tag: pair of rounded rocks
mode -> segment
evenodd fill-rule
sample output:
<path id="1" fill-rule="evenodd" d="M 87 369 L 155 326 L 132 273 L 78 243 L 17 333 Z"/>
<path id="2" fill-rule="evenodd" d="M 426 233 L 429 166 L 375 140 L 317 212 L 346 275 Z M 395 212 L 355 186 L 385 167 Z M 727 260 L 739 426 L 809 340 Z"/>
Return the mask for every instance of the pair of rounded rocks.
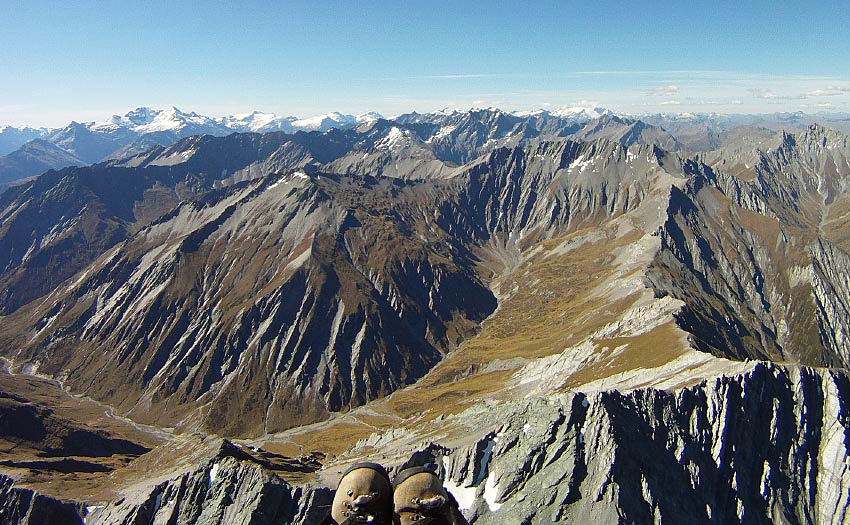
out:
<path id="1" fill-rule="evenodd" d="M 415 467 L 404 469 L 391 481 L 385 467 L 375 463 L 359 463 L 352 466 L 343 473 L 328 516 L 321 525 L 349 525 L 362 524 L 385 525 L 468 525 L 452 495 L 446 491 L 436 473 L 424 467 Z"/>

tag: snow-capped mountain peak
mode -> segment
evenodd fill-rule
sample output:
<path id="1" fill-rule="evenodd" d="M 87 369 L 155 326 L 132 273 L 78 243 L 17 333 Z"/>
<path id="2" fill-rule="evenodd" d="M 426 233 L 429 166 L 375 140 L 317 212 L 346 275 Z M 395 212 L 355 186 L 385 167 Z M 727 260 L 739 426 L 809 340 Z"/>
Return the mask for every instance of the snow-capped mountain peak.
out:
<path id="1" fill-rule="evenodd" d="M 123 118 L 115 116 L 112 118 L 114 119 L 118 118 L 125 122 L 129 122 L 136 126 L 150 124 L 156 116 L 160 113 L 160 110 L 155 110 L 148 107 L 140 107 L 127 113 Z"/>
<path id="2" fill-rule="evenodd" d="M 178 131 L 190 126 L 197 126 L 201 128 L 214 127 L 218 125 L 214 119 L 199 115 L 196 112 L 186 113 L 173 106 L 158 112 L 150 122 L 135 126 L 134 131 L 144 134 L 145 133 L 167 131 Z"/>
<path id="3" fill-rule="evenodd" d="M 296 120 L 296 117 L 278 117 L 276 114 L 257 111 L 252 112 L 232 115 L 218 119 L 218 123 L 235 131 L 248 132 L 292 131 L 292 122 Z"/>
<path id="4" fill-rule="evenodd" d="M 112 131 L 122 128 L 140 135 L 156 132 L 180 132 L 184 130 L 188 130 L 194 133 L 221 133 L 223 130 L 216 120 L 193 112 L 185 112 L 173 106 L 162 109 L 154 109 L 147 107 L 140 107 L 133 110 L 124 115 L 114 115 L 106 121 L 90 123 L 85 126 L 94 131 Z"/>
<path id="5" fill-rule="evenodd" d="M 569 107 L 563 107 L 550 112 L 550 115 L 563 118 L 569 118 L 578 121 L 587 121 L 599 118 L 603 116 L 616 116 L 616 113 L 606 108 L 595 106 L 573 106 Z"/>
<path id="6" fill-rule="evenodd" d="M 393 126 L 384 137 L 375 143 L 375 149 L 387 151 L 399 150 L 410 146 L 414 140 L 414 134 L 409 130 L 403 130 L 398 127 Z"/>
<path id="7" fill-rule="evenodd" d="M 331 112 L 325 114 L 309 118 L 296 120 L 292 123 L 294 128 L 306 131 L 325 131 L 331 128 L 338 127 L 346 127 L 358 124 L 356 118 L 351 115 L 345 115 L 338 112 Z"/>
<path id="8" fill-rule="evenodd" d="M 377 120 L 384 118 L 382 115 L 376 112 L 370 112 L 361 113 L 355 116 L 355 119 L 358 124 L 363 123 L 369 122 Z"/>
<path id="9" fill-rule="evenodd" d="M 547 114 L 546 110 L 538 109 L 537 110 L 519 111 L 515 111 L 511 113 L 513 115 L 517 117 L 524 118 L 539 116 Z"/>

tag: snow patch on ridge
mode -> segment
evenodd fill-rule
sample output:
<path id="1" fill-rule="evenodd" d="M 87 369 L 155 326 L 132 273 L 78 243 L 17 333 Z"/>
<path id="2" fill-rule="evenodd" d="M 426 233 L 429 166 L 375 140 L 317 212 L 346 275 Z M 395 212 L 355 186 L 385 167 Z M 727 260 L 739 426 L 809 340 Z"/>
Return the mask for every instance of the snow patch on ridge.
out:
<path id="1" fill-rule="evenodd" d="M 496 512 L 502 508 L 502 504 L 497 502 L 498 496 L 498 486 L 495 479 L 495 473 L 491 472 L 486 481 L 484 491 L 483 497 L 491 512 Z"/>
<path id="2" fill-rule="evenodd" d="M 448 492 L 452 494 L 458 503 L 460 510 L 467 510 L 472 508 L 476 499 L 477 487 L 463 487 L 455 483 L 450 479 L 446 478 L 443 482 L 443 486 Z M 442 457 L 444 468 L 448 473 L 448 456 Z"/>
<path id="3" fill-rule="evenodd" d="M 220 465 L 218 464 L 220 463 L 214 463 L 210 469 L 208 477 L 208 486 L 212 486 L 216 480 Z"/>
<path id="4" fill-rule="evenodd" d="M 577 158 L 572 162 L 568 168 L 568 171 L 583 171 L 594 162 L 594 158 L 588 158 L 583 154 Z"/>
<path id="5" fill-rule="evenodd" d="M 407 131 L 403 131 L 397 127 L 393 126 L 390 130 L 387 136 L 376 142 L 375 147 L 377 149 L 387 151 L 395 150 L 407 147 L 411 144 L 411 139 Z"/>

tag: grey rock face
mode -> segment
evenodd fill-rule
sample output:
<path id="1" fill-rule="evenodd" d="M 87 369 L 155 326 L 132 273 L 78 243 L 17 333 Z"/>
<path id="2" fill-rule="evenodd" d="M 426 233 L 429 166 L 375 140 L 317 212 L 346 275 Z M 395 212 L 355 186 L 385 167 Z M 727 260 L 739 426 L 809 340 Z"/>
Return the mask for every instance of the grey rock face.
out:
<path id="1" fill-rule="evenodd" d="M 822 240 L 809 245 L 812 259 L 812 288 L 818 310 L 817 317 L 824 346 L 839 357 L 837 365 L 846 367 L 850 360 L 850 300 L 850 257 L 832 244 Z"/>
<path id="2" fill-rule="evenodd" d="M 194 470 L 150 488 L 143 488 L 110 505 L 94 509 L 85 519 L 87 525 L 177 524 L 183 525 L 276 525 L 281 523 L 307 525 L 318 523 L 328 511 L 332 496 L 330 489 L 295 487 L 261 466 L 233 453 L 235 448 L 225 447 L 223 453 Z"/>
<path id="3" fill-rule="evenodd" d="M 275 523 L 291 523 L 298 511 L 297 503 L 301 494 L 297 491 L 289 492 L 284 482 L 255 467 L 242 466 L 233 458 L 226 458 L 173 480 L 154 487 L 152 491 L 93 511 L 86 519 L 87 524 L 128 525 L 138 523 L 246 524 Z"/>
<path id="4" fill-rule="evenodd" d="M 267 467 L 278 469 L 278 466 L 261 464 L 258 460 L 226 441 L 218 454 L 191 471 L 154 485 L 142 483 L 114 502 L 107 505 L 60 501 L 14 485 L 12 478 L 0 475 L 0 523 L 7 525 L 132 525 L 164 524 L 185 525 L 267 525 L 288 524 L 311 525 L 319 522 L 327 512 L 332 499 L 332 490 L 323 487 L 293 486 Z M 294 467 L 308 473 L 312 469 L 308 464 Z"/>
<path id="5" fill-rule="evenodd" d="M 847 523 L 850 513 L 850 381 L 844 373 L 755 362 L 748 373 L 718 378 L 672 392 L 644 389 L 626 392 L 577 393 L 492 404 L 482 404 L 419 429 L 397 430 L 368 438 L 347 454 L 354 459 L 362 450 L 378 450 L 392 460 L 391 471 L 413 464 L 429 464 L 437 469 L 471 524 L 527 523 Z M 332 498 L 331 489 L 293 486 L 225 446 L 225 452 L 188 473 L 131 494 L 108 506 L 93 509 L 85 518 L 87 524 L 175 523 L 179 524 L 318 523 Z M 15 508 L 23 494 L 10 495 L 7 485 L 3 498 L 4 509 Z"/>
<path id="6" fill-rule="evenodd" d="M 758 153 L 759 160 L 752 166 L 728 167 L 721 171 L 691 160 L 683 165 L 689 184 L 671 193 L 667 221 L 659 232 L 663 246 L 646 278 L 660 295 L 670 294 L 688 305 L 679 316 L 679 325 L 696 336 L 695 343 L 703 350 L 729 357 L 796 361 L 815 366 L 848 366 L 850 351 L 846 340 L 847 304 L 847 245 L 843 214 L 850 171 L 848 142 L 845 135 L 814 127 L 798 135 L 783 135 L 783 142 L 777 149 Z"/>
<path id="7" fill-rule="evenodd" d="M 471 161 L 498 148 L 522 146 L 534 139 L 542 137 L 552 138 L 568 136 L 582 128 L 582 124 L 574 119 L 554 117 L 546 113 L 522 116 L 518 116 L 495 109 L 474 109 L 476 110 L 434 113 L 430 114 L 408 114 L 397 117 L 395 121 L 412 128 L 421 140 L 429 145 L 436 157 L 443 161 L 455 164 L 463 164 Z"/>
<path id="8" fill-rule="evenodd" d="M 14 486 L 14 480 L 0 473 L 0 523 L 7 525 L 81 525 L 82 504 L 62 501 L 40 494 L 30 489 Z"/>
<path id="9" fill-rule="evenodd" d="M 370 438 L 361 444 L 418 464 L 429 463 L 438 468 L 472 524 L 511 523 L 847 523 L 850 516 L 850 381 L 844 373 L 757 363 L 748 373 L 706 381 L 696 386 L 672 392 L 644 389 L 623 393 L 614 391 L 587 395 L 579 393 L 478 407 L 434 423 L 433 428 L 407 433 L 394 432 Z"/>
<path id="10" fill-rule="evenodd" d="M 678 175 L 675 168 L 669 173 L 664 165 L 662 151 L 650 146 L 636 146 L 630 149 L 618 143 L 605 140 L 579 142 L 567 139 L 540 142 L 521 148 L 501 148 L 484 157 L 453 179 L 457 182 L 456 197 L 441 207 L 441 226 L 459 237 L 480 243 L 501 236 L 509 236 L 516 244 L 523 240 L 527 247 L 534 241 L 599 223 L 634 209 L 651 190 L 666 191 L 665 183 L 659 184 L 660 174 L 670 177 Z"/>

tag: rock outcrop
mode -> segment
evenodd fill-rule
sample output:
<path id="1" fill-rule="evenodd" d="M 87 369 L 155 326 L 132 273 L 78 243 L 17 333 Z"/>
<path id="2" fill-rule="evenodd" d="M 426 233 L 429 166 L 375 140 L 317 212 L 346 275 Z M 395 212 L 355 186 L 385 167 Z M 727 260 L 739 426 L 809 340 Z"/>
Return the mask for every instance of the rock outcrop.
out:
<path id="1" fill-rule="evenodd" d="M 0 473 L 0 523 L 8 525 L 82 525 L 81 515 L 85 512 L 81 503 L 62 501 L 36 492 L 27 488 L 14 486 L 14 479 Z"/>
<path id="2" fill-rule="evenodd" d="M 186 473 L 154 484 L 142 483 L 127 492 L 122 498 L 109 504 L 66 502 L 39 494 L 29 489 L 15 486 L 12 478 L 0 474 L 0 521 L 5 525 L 133 525 L 139 524 L 256 525 L 276 525 L 281 523 L 311 525 L 319 522 L 327 512 L 332 496 L 331 489 L 292 485 L 277 474 L 310 473 L 318 465 L 313 458 L 281 465 L 265 461 L 225 441 L 217 455 Z"/>
<path id="3" fill-rule="evenodd" d="M 411 465 L 429 465 L 437 470 L 472 524 L 588 522 L 597 523 L 846 523 L 850 514 L 850 379 L 846 374 L 827 370 L 752 362 L 745 373 L 708 378 L 693 386 L 667 391 L 642 388 L 626 392 L 566 393 L 543 398 L 479 404 L 459 414 L 445 417 L 418 428 L 398 429 L 368 437 L 338 459 L 337 465 L 378 452 L 393 472 Z M 141 487 L 111 505 L 89 508 L 86 524 L 181 523 L 213 524 L 316 523 L 326 511 L 333 491 L 309 485 L 292 486 L 233 445 L 225 444 L 220 454 L 190 472 L 147 488 Z M 12 508 L 21 496 L 10 495 L 8 486 L 4 494 L 5 508 Z"/>
<path id="4" fill-rule="evenodd" d="M 297 525 L 311 525 L 319 522 L 327 512 L 332 498 L 331 490 L 294 486 L 256 462 L 254 458 L 226 441 L 219 454 L 193 471 L 151 487 L 142 487 L 117 502 L 92 509 L 85 518 L 86 525 L 134 525 L 140 523 L 150 524 L 245 525 L 276 525 L 282 523 Z"/>
<path id="5" fill-rule="evenodd" d="M 438 469 L 472 524 L 535 523 L 847 523 L 850 514 L 850 380 L 846 374 L 827 370 L 753 363 L 748 373 L 707 379 L 697 385 L 669 392 L 645 388 L 627 392 L 578 393 L 479 406 L 434 422 L 427 428 L 372 436 L 349 453 L 354 456 L 376 450 L 393 457 L 399 467 L 411 464 L 429 464 Z"/>
<path id="6" fill-rule="evenodd" d="M 794 361 L 814 366 L 850 367 L 850 347 L 845 337 L 848 312 L 846 250 L 848 246 L 843 225 L 848 199 L 846 189 L 850 183 L 850 148 L 844 135 L 814 127 L 799 136 L 785 135 L 780 148 L 758 153 L 759 161 L 750 168 L 718 170 L 690 159 L 682 165 L 689 183 L 672 191 L 665 226 L 658 232 L 663 245 L 646 278 L 658 295 L 670 295 L 685 302 L 686 306 L 678 316 L 680 325 L 695 336 L 694 342 L 699 348 L 724 357 Z"/>

